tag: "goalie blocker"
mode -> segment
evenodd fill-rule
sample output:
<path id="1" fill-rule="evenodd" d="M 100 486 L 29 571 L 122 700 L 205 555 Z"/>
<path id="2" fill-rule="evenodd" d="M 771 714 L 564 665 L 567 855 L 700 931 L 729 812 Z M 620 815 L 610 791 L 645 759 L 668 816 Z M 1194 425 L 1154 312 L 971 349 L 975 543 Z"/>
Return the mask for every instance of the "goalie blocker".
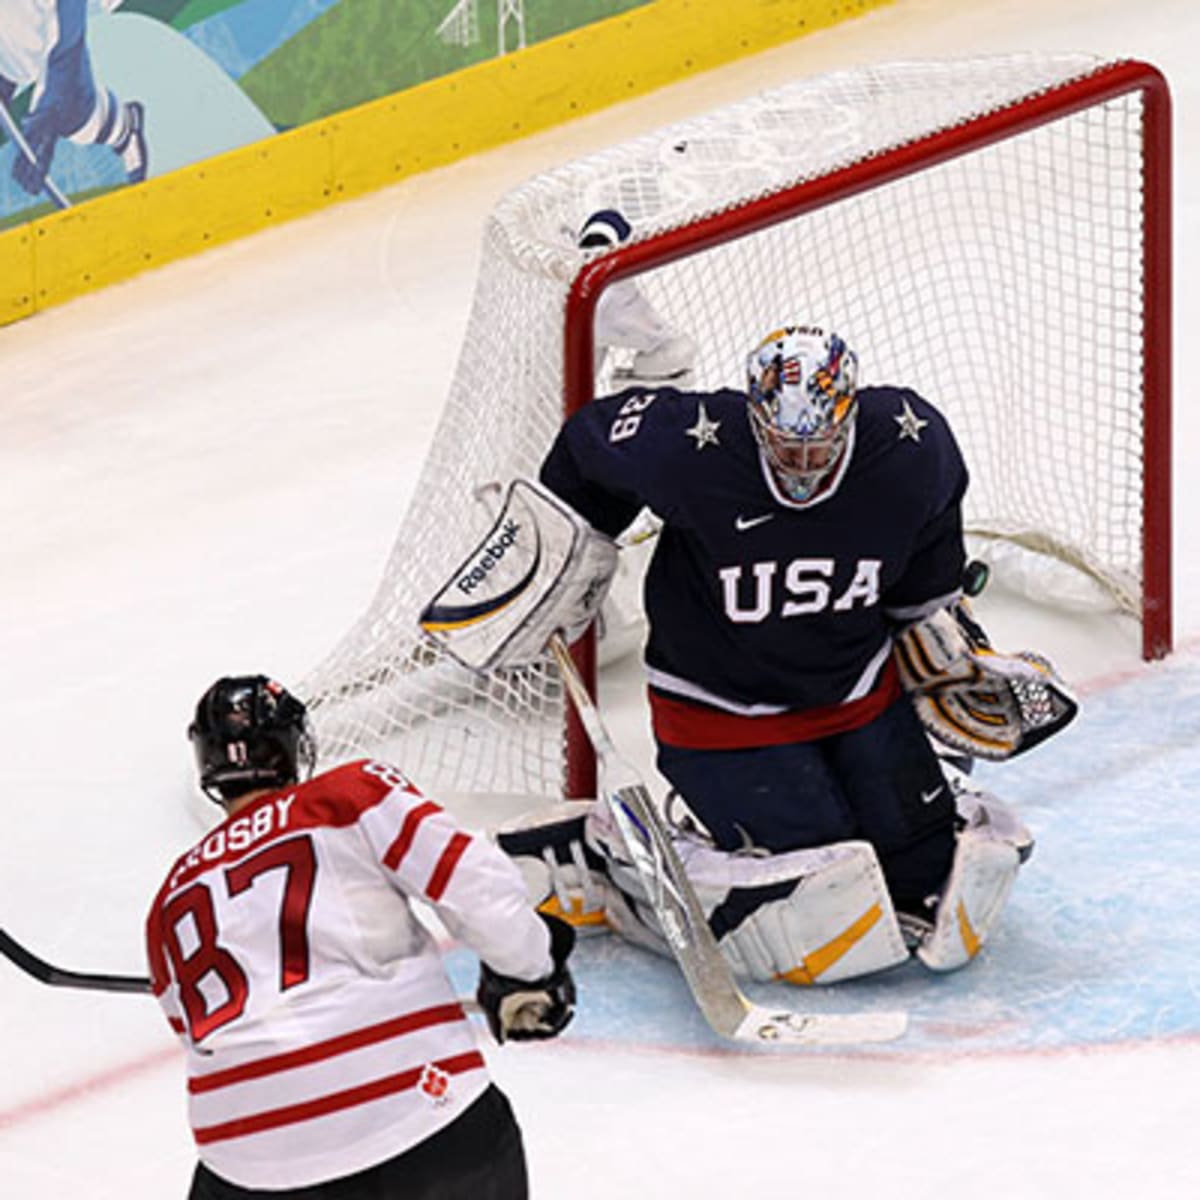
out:
<path id="1" fill-rule="evenodd" d="M 568 643 L 581 635 L 598 612 L 618 565 L 617 543 L 598 533 L 562 501 L 538 484 L 519 477 L 510 484 L 502 509 L 488 533 L 419 616 L 420 627 L 438 645 L 466 667 L 480 672 L 526 665 L 541 658 L 552 635 L 561 632 Z"/>

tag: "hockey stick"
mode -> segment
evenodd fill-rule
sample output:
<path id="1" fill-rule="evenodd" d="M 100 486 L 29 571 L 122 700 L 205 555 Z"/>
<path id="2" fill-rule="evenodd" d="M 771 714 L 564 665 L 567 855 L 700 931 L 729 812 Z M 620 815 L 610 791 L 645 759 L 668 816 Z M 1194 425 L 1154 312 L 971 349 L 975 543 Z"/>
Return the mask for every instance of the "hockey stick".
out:
<path id="1" fill-rule="evenodd" d="M 648 892 L 662 931 L 701 1011 L 715 1033 L 735 1041 L 782 1044 L 831 1045 L 888 1041 L 902 1036 L 907 1027 L 907 1014 L 900 1011 L 866 1012 L 851 1014 L 804 1013 L 771 1009 L 750 1001 L 739 989 L 645 785 L 634 768 L 618 754 L 560 634 L 555 634 L 548 643 L 566 688 L 595 751 L 603 783 L 601 791 L 632 860 Z"/>
<path id="2" fill-rule="evenodd" d="M 38 167 L 37 158 L 21 130 L 20 126 L 12 116 L 8 106 L 0 98 L 0 121 L 17 150 L 21 154 L 34 166 Z M 43 176 L 42 188 L 57 207 L 64 210 L 71 207 L 70 202 L 54 182 L 47 171 Z"/>
<path id="3" fill-rule="evenodd" d="M 152 994 L 152 984 L 148 977 L 72 971 L 54 966 L 33 953 L 0 928 L 0 952 L 22 970 L 42 983 L 52 986 L 117 993 Z M 467 1013 L 482 1013 L 481 1005 L 473 997 L 459 996 L 455 1000 Z"/>
<path id="4" fill-rule="evenodd" d="M 56 967 L 35 955 L 0 929 L 0 952 L 22 970 L 47 985 L 97 991 L 150 994 L 152 990 L 151 982 L 147 977 L 77 972 Z"/>

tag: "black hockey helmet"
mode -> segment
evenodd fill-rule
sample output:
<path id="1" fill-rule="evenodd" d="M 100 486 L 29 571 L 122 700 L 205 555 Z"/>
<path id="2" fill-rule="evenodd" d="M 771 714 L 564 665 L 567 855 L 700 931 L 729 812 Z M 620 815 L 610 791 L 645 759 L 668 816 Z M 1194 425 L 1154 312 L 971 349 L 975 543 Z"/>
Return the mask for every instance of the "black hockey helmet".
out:
<path id="1" fill-rule="evenodd" d="M 212 799 L 222 804 L 253 790 L 286 786 L 312 774 L 317 752 L 303 703 L 266 675 L 222 677 L 208 689 L 200 699 L 188 733 L 195 754 L 201 789 Z"/>

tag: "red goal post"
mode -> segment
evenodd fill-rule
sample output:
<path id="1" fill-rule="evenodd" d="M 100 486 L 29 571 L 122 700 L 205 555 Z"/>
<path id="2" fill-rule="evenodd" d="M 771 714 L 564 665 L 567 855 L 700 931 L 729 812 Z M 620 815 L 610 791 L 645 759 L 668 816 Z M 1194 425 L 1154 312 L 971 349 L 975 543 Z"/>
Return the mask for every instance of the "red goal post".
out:
<path id="1" fill-rule="evenodd" d="M 300 688 L 313 707 L 325 758 L 387 752 L 431 790 L 594 795 L 595 765 L 551 667 L 471 681 L 418 641 L 414 616 L 489 522 L 488 508 L 472 500 L 482 485 L 535 471 L 564 416 L 612 386 L 621 351 L 594 344 L 596 305 L 615 283 L 631 280 L 666 321 L 696 342 L 693 387 L 739 386 L 744 354 L 765 331 L 792 320 L 835 327 L 858 353 L 865 381 L 911 385 L 947 413 L 973 473 L 966 505 L 967 530 L 981 547 L 1023 546 L 1038 563 L 1059 564 L 1140 624 L 1143 655 L 1159 658 L 1171 649 L 1170 552 L 1171 219 L 1170 100 L 1164 77 L 1148 64 L 1075 55 L 1016 55 L 989 59 L 883 64 L 798 82 L 616 146 L 538 176 L 502 199 L 488 220 L 474 305 L 445 413 L 371 608 Z M 628 243 L 583 253 L 573 239 L 589 212 L 619 207 L 634 227 Z M 588 638 L 574 649 L 585 676 L 594 683 L 596 650 Z M 1062 598 L 1059 575 L 1039 584 L 1048 600 Z"/>
<path id="2" fill-rule="evenodd" d="M 869 155 L 828 172 L 620 246 L 581 268 L 568 292 L 564 333 L 564 412 L 569 415 L 594 397 L 596 377 L 593 331 L 596 307 L 606 287 L 621 279 L 636 278 L 830 206 L 1034 130 L 1131 95 L 1141 98 L 1140 150 L 1141 396 L 1141 565 L 1137 615 L 1141 622 L 1143 657 L 1148 660 L 1165 656 L 1171 649 L 1171 163 L 1170 100 L 1167 83 L 1157 68 L 1135 60 L 1109 64 L 1004 106 Z M 589 795 L 595 786 L 590 759 L 578 728 L 572 728 L 568 795 Z M 577 648 L 577 659 L 587 678 L 595 674 L 594 654 L 590 642 Z M 780 318 L 808 319 L 803 307 L 779 313 Z"/>

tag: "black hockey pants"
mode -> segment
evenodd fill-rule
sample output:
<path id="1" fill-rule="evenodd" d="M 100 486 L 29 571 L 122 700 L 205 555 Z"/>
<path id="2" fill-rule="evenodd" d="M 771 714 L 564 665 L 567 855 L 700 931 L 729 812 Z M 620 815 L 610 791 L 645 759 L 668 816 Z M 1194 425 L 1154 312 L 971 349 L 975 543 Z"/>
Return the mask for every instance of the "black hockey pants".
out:
<path id="1" fill-rule="evenodd" d="M 923 912 L 923 898 L 940 890 L 952 865 L 955 842 L 955 804 L 937 758 L 907 696 L 902 697 L 870 723 L 857 729 L 808 742 L 734 750 L 695 750 L 658 744 L 658 768 L 708 829 L 719 849 L 738 850 L 748 838 L 753 845 L 778 853 L 863 837 L 875 847 L 895 905 L 904 911 Z"/>

